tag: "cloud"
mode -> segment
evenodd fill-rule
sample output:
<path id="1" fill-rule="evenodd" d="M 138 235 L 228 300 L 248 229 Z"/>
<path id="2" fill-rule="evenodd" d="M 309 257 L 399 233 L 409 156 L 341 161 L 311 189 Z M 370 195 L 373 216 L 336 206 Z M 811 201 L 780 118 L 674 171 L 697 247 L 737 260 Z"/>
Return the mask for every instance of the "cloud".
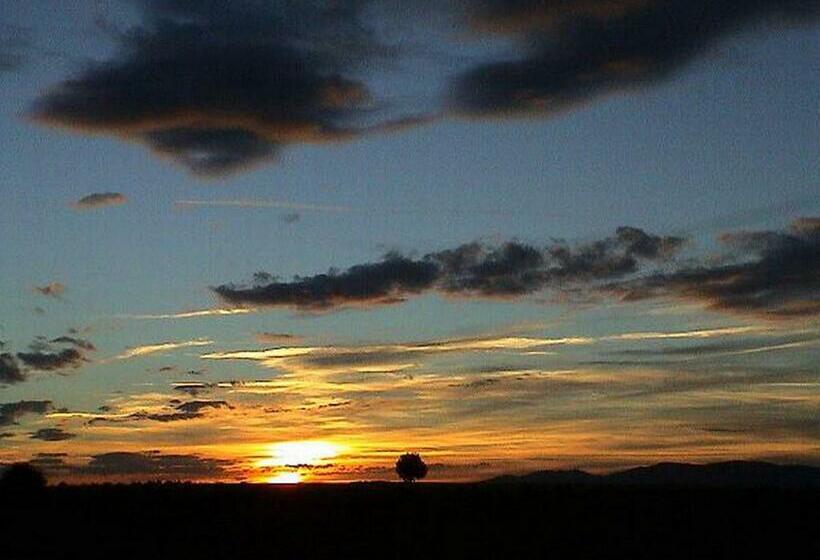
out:
<path id="1" fill-rule="evenodd" d="M 28 414 L 37 414 L 42 415 L 53 409 L 53 405 L 51 401 L 46 400 L 42 401 L 24 401 L 9 403 L 4 403 L 0 404 L 0 426 L 4 426 L 16 424 L 16 421 L 22 416 Z"/>
<path id="2" fill-rule="evenodd" d="M 66 432 L 60 428 L 42 428 L 31 434 L 30 439 L 37 439 L 50 442 L 63 441 L 75 438 L 76 434 Z"/>
<path id="3" fill-rule="evenodd" d="M 128 349 L 115 359 L 127 359 L 146 356 L 147 355 L 174 350 L 182 348 L 206 346 L 213 344 L 213 341 L 205 339 L 199 339 L 195 340 L 178 342 L 165 342 L 153 344 L 134 347 Z"/>
<path id="4" fill-rule="evenodd" d="M 794 334 L 786 336 L 761 339 L 755 337 L 738 340 L 722 340 L 715 342 L 692 344 L 681 346 L 665 346 L 648 348 L 617 350 L 608 353 L 615 355 L 637 357 L 648 357 L 652 358 L 663 357 L 679 357 L 692 359 L 702 357 L 711 359 L 716 356 L 757 354 L 758 353 L 782 350 L 792 350 L 798 348 L 815 346 L 820 343 L 820 337 L 816 331 L 802 334 Z"/>
<path id="5" fill-rule="evenodd" d="M 0 354 L 0 384 L 13 384 L 25 381 L 26 380 L 26 376 L 20 368 L 19 364 L 12 354 L 8 353 Z"/>
<path id="6" fill-rule="evenodd" d="M 526 354 L 536 349 L 591 344 L 593 339 L 582 337 L 547 338 L 543 337 L 508 337 L 466 338 L 414 343 L 349 346 L 334 346 L 312 347 L 299 346 L 257 350 L 244 350 L 229 352 L 217 352 L 201 355 L 202 360 L 241 360 L 260 361 L 265 367 L 281 369 L 288 372 L 329 374 L 349 372 L 368 373 L 397 373 L 416 368 L 422 360 L 434 356 L 458 353 L 505 352 Z"/>
<path id="7" fill-rule="evenodd" d="M 107 192 L 105 193 L 96 193 L 88 195 L 73 203 L 72 202 L 72 207 L 78 210 L 88 210 L 120 205 L 125 204 L 127 200 L 125 196 L 119 193 Z"/>
<path id="8" fill-rule="evenodd" d="M 32 369 L 42 371 L 52 371 L 70 368 L 79 368 L 86 360 L 82 353 L 75 348 L 70 348 L 54 353 L 46 352 L 39 352 L 17 353 L 17 358 Z"/>
<path id="9" fill-rule="evenodd" d="M 51 340 L 50 342 L 56 344 L 70 344 L 74 346 L 83 350 L 90 351 L 96 351 L 95 345 L 91 342 L 87 340 L 68 336 L 62 336 Z"/>
<path id="10" fill-rule="evenodd" d="M 122 316 L 126 318 L 144 320 L 154 320 L 179 319 L 210 317 L 214 316 L 218 317 L 249 314 L 255 312 L 255 309 L 241 308 L 233 308 L 229 309 L 211 309 L 188 311 L 176 313 L 164 314 L 130 315 Z"/>
<path id="11" fill-rule="evenodd" d="M 261 332 L 262 333 L 257 333 L 255 337 L 258 342 L 264 344 L 292 344 L 301 342 L 303 339 L 299 336 L 287 333 Z"/>
<path id="12" fill-rule="evenodd" d="M 546 288 L 563 286 L 578 282 L 586 282 L 618 278 L 638 271 L 642 263 L 665 261 L 674 255 L 684 243 L 683 238 L 654 236 L 636 228 L 622 227 L 612 236 L 591 243 L 572 246 L 559 241 L 544 249 L 512 241 L 495 248 L 473 243 L 413 259 L 397 253 L 388 253 L 381 262 L 357 265 L 343 272 L 334 272 L 296 279 L 290 282 L 271 281 L 271 276 L 259 277 L 255 285 L 241 288 L 231 284 L 213 288 L 214 292 L 228 303 L 257 306 L 289 306 L 302 309 L 324 310 L 349 305 L 375 305 L 401 302 L 409 297 L 432 291 L 466 297 L 512 297 L 535 293 Z"/>
<path id="13" fill-rule="evenodd" d="M 45 296 L 58 298 L 62 296 L 65 292 L 66 288 L 62 283 L 57 282 L 53 282 L 41 287 L 35 287 L 34 290 L 38 293 Z"/>
<path id="14" fill-rule="evenodd" d="M 115 477 L 181 479 L 217 478 L 225 474 L 225 470 L 231 463 L 230 461 L 203 457 L 192 454 L 163 454 L 159 452 L 148 451 L 143 453 L 127 452 L 113 452 L 93 455 L 87 465 L 75 467 L 74 472 L 83 475 L 90 475 L 96 477 Z"/>
<path id="15" fill-rule="evenodd" d="M 702 303 L 710 309 L 781 319 L 817 316 L 820 312 L 820 221 L 812 217 L 796 221 L 789 230 L 746 232 L 724 234 L 718 239 L 732 251 L 721 263 L 693 266 L 666 273 L 658 273 L 633 280 L 607 285 L 605 290 L 627 301 L 637 301 L 661 297 L 673 297 Z"/>
<path id="16" fill-rule="evenodd" d="M 221 207 L 243 209 L 281 209 L 297 211 L 338 212 L 353 212 L 354 208 L 343 206 L 332 206 L 267 200 L 251 199 L 230 199 L 228 200 L 180 200 L 175 202 L 175 206 L 179 208 L 217 208 Z"/>
<path id="17" fill-rule="evenodd" d="M 190 420 L 203 417 L 206 409 L 230 409 L 232 408 L 225 400 L 198 400 L 183 403 L 175 402 L 170 411 L 164 410 L 157 410 L 150 412 L 142 410 L 124 414 L 112 414 L 96 416 L 89 421 L 89 426 L 103 423 L 126 423 L 146 420 L 165 423 Z"/>
<path id="18" fill-rule="evenodd" d="M 352 122 L 367 112 L 371 97 L 363 82 L 350 77 L 359 65 L 387 54 L 362 17 L 362 3 L 312 0 L 306 2 L 237 0 L 232 2 L 180 2 L 173 0 L 142 0 L 143 23 L 122 36 L 119 52 L 110 60 L 90 67 L 46 93 L 32 106 L 31 117 L 39 122 L 80 132 L 110 135 L 143 143 L 158 155 L 179 163 L 198 176 L 220 176 L 276 159 L 283 147 L 292 144 L 333 142 L 357 137 L 363 130 Z"/>
<path id="19" fill-rule="evenodd" d="M 718 44 L 720 40 L 758 22 L 787 25 L 815 23 L 820 13 L 820 4 L 814 0 L 629 0 L 618 2 L 607 0 L 585 0 L 574 2 L 546 2 L 535 0 L 484 0 L 476 3 L 470 13 L 472 27 L 477 32 L 509 35 L 519 41 L 525 53 L 519 60 L 482 63 L 460 75 L 454 85 L 455 112 L 472 115 L 538 114 L 546 115 L 561 111 L 607 93 L 634 90 L 663 80 Z"/>

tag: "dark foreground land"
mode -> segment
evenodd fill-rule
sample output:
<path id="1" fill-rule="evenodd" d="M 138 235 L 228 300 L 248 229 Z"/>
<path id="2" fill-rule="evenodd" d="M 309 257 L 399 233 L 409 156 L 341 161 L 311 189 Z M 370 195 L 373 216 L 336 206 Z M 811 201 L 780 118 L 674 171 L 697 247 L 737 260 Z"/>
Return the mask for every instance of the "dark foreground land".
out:
<path id="1" fill-rule="evenodd" d="M 80 558 L 141 559 L 351 558 L 628 558 L 820 558 L 820 491 L 816 488 L 720 488 L 653 485 L 562 485 L 521 482 L 510 484 L 367 484 L 294 486 L 149 484 L 125 486 L 51 487 L 36 496 L 0 497 L 0 556 L 3 560 Z"/>

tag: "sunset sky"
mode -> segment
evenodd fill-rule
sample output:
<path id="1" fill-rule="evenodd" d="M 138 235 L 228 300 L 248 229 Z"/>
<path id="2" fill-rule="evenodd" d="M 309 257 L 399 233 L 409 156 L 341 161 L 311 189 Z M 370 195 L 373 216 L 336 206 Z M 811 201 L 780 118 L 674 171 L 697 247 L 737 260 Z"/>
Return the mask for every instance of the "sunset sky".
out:
<path id="1" fill-rule="evenodd" d="M 752 459 L 820 465 L 820 35 L 820 2 L 813 0 L 233 0 L 4 0 L 0 10 L 0 463 L 34 461 L 55 481 L 174 479 L 289 482 L 389 479 L 398 454 L 420 451 L 434 480 L 467 480 L 541 469 L 574 468 L 602 471 L 661 461 Z"/>

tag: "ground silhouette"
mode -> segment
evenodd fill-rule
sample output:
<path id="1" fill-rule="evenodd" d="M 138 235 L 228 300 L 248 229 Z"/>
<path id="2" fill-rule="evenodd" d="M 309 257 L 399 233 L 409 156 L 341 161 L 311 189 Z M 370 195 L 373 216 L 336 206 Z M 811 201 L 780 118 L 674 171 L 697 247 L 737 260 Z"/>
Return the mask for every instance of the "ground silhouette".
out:
<path id="1" fill-rule="evenodd" d="M 281 486 L 242 484 L 227 485 L 156 483 L 150 484 L 47 487 L 43 500 L 12 505 L 0 496 L 0 556 L 5 560 L 92 558 L 224 559 L 419 558 L 745 558 L 816 558 L 820 552 L 820 534 L 816 529 L 816 514 L 820 509 L 820 491 L 817 486 L 796 487 L 671 484 L 583 484 L 518 482 L 514 484 L 369 483 Z"/>

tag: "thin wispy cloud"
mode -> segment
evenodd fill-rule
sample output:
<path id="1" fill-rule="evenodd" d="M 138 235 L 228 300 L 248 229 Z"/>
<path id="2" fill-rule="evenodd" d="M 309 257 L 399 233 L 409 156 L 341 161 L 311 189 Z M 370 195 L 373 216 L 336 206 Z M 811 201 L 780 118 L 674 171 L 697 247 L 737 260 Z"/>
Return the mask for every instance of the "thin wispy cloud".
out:
<path id="1" fill-rule="evenodd" d="M 184 348 L 208 346 L 213 344 L 213 341 L 206 339 L 198 339 L 196 340 L 177 342 L 165 342 L 133 347 L 128 349 L 124 352 L 114 358 L 120 360 L 142 357 L 158 353 L 162 353 Z"/>
<path id="2" fill-rule="evenodd" d="M 233 199 L 231 200 L 180 200 L 173 203 L 178 208 L 184 209 L 203 208 L 218 208 L 222 207 L 226 208 L 249 209 L 277 209 L 299 211 L 309 211 L 339 213 L 352 212 L 356 211 L 354 208 L 346 206 L 323 205 L 304 203 L 297 203 L 282 201 L 251 199 Z"/>
<path id="3" fill-rule="evenodd" d="M 251 314 L 257 311 L 251 308 L 216 308 L 214 309 L 208 309 L 178 312 L 179 313 L 159 314 L 125 315 L 119 315 L 120 318 L 142 320 L 158 320 L 181 319 L 211 317 L 220 317 Z"/>

